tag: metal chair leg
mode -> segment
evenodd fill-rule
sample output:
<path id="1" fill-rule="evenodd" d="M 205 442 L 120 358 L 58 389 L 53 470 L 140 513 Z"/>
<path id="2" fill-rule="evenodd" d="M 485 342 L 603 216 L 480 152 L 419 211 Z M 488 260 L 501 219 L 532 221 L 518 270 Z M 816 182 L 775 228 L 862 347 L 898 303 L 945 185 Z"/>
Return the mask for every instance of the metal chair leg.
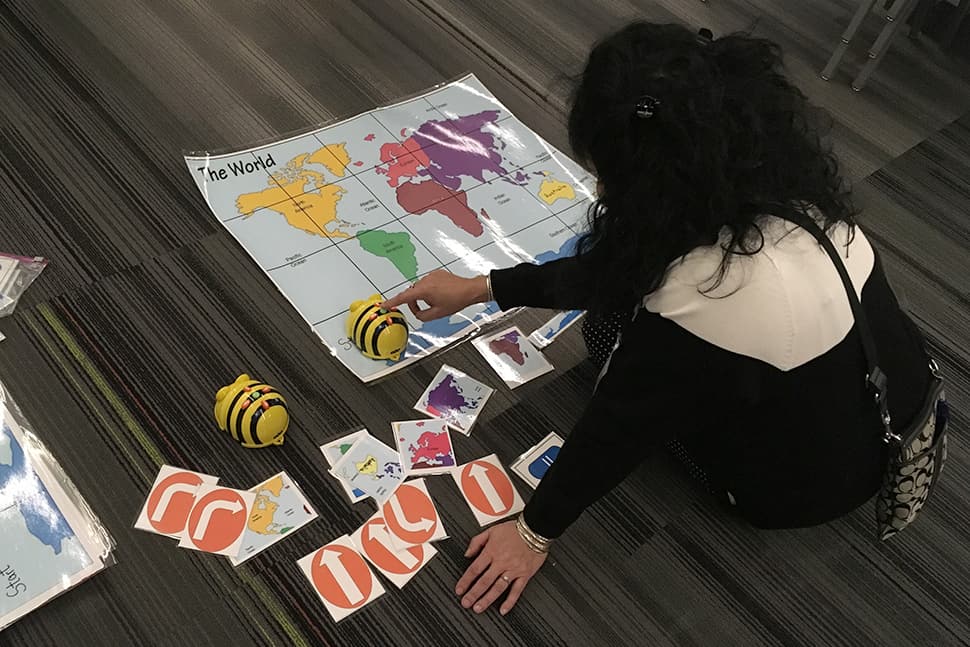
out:
<path id="1" fill-rule="evenodd" d="M 863 89 L 871 76 L 889 49 L 892 41 L 918 4 L 918 0 L 900 0 L 891 8 L 887 19 L 888 23 L 874 42 L 868 54 L 869 59 L 851 84 L 852 89 L 856 91 Z"/>
<path id="2" fill-rule="evenodd" d="M 842 59 L 853 37 L 854 37 L 862 23 L 870 12 L 875 4 L 876 0 L 862 0 L 860 6 L 842 35 L 841 40 L 820 75 L 823 80 L 830 80 Z"/>

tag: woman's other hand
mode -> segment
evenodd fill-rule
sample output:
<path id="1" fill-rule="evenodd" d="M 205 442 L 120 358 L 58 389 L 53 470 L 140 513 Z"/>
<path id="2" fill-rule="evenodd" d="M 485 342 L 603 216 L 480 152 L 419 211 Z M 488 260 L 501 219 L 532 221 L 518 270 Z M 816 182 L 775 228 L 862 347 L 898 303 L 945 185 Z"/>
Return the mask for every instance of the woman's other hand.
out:
<path id="1" fill-rule="evenodd" d="M 426 275 L 409 288 L 384 302 L 381 307 L 392 308 L 405 304 L 419 321 L 428 321 L 451 315 L 473 304 L 488 301 L 488 289 L 486 277 L 463 278 L 444 270 L 437 270 Z M 424 302 L 428 307 L 423 309 L 418 305 L 418 301 Z"/>
<path id="2" fill-rule="evenodd" d="M 547 554 L 532 551 L 519 534 L 514 521 L 509 521 L 492 527 L 472 538 L 465 556 L 475 558 L 458 582 L 455 591 L 462 598 L 461 603 L 464 608 L 471 608 L 477 613 L 482 613 L 494 602 L 507 593 L 504 601 L 499 608 L 503 616 L 515 605 L 527 583 L 547 559 Z"/>

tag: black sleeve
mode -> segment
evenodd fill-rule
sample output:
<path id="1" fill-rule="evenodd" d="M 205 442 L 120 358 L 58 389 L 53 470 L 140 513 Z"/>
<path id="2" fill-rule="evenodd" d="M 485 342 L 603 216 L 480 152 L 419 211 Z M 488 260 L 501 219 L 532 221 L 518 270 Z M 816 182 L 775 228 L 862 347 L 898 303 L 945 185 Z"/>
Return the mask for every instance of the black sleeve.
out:
<path id="1" fill-rule="evenodd" d="M 503 310 L 514 307 L 525 306 L 563 310 L 586 309 L 593 287 L 585 264 L 581 264 L 575 256 L 556 260 L 540 265 L 525 263 L 510 268 L 491 271 L 491 280 L 494 297 Z"/>
<path id="2" fill-rule="evenodd" d="M 667 354 L 660 339 L 640 339 L 638 334 L 653 327 L 638 327 L 639 320 L 624 334 L 625 339 L 615 351 L 590 403 L 562 447 L 558 456 L 543 478 L 524 511 L 525 521 L 536 533 L 548 538 L 558 537 L 590 505 L 606 494 L 633 472 L 654 449 L 675 436 L 679 427 L 685 423 L 690 409 L 686 401 L 690 388 L 677 373 L 679 361 Z M 657 352 L 644 352 L 645 342 Z M 657 316 L 642 311 L 638 317 Z"/>

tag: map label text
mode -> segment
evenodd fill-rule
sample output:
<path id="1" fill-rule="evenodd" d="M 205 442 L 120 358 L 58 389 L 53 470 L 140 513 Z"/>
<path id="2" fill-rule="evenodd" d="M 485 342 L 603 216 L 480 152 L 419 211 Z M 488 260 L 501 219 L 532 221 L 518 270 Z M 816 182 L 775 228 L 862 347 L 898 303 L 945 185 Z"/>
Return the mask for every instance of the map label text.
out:
<path id="1" fill-rule="evenodd" d="M 254 161 L 248 161 L 236 160 L 229 163 L 228 167 L 216 169 L 214 168 L 200 167 L 197 169 L 208 181 L 213 182 L 228 179 L 230 174 L 234 177 L 244 176 L 259 170 L 266 170 L 276 165 L 271 153 L 267 153 L 264 157 L 256 155 Z"/>

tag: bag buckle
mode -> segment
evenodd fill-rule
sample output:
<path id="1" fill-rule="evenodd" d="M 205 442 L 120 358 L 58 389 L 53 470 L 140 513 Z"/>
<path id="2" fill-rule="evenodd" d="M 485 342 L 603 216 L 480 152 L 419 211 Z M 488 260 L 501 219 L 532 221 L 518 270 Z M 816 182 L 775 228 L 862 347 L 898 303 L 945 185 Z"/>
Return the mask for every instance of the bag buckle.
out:
<path id="1" fill-rule="evenodd" d="M 884 392 L 885 392 L 888 380 L 884 372 L 878 367 L 877 365 L 867 377 L 867 384 L 872 391 L 873 389 L 875 401 L 878 403 L 881 399 Z"/>

